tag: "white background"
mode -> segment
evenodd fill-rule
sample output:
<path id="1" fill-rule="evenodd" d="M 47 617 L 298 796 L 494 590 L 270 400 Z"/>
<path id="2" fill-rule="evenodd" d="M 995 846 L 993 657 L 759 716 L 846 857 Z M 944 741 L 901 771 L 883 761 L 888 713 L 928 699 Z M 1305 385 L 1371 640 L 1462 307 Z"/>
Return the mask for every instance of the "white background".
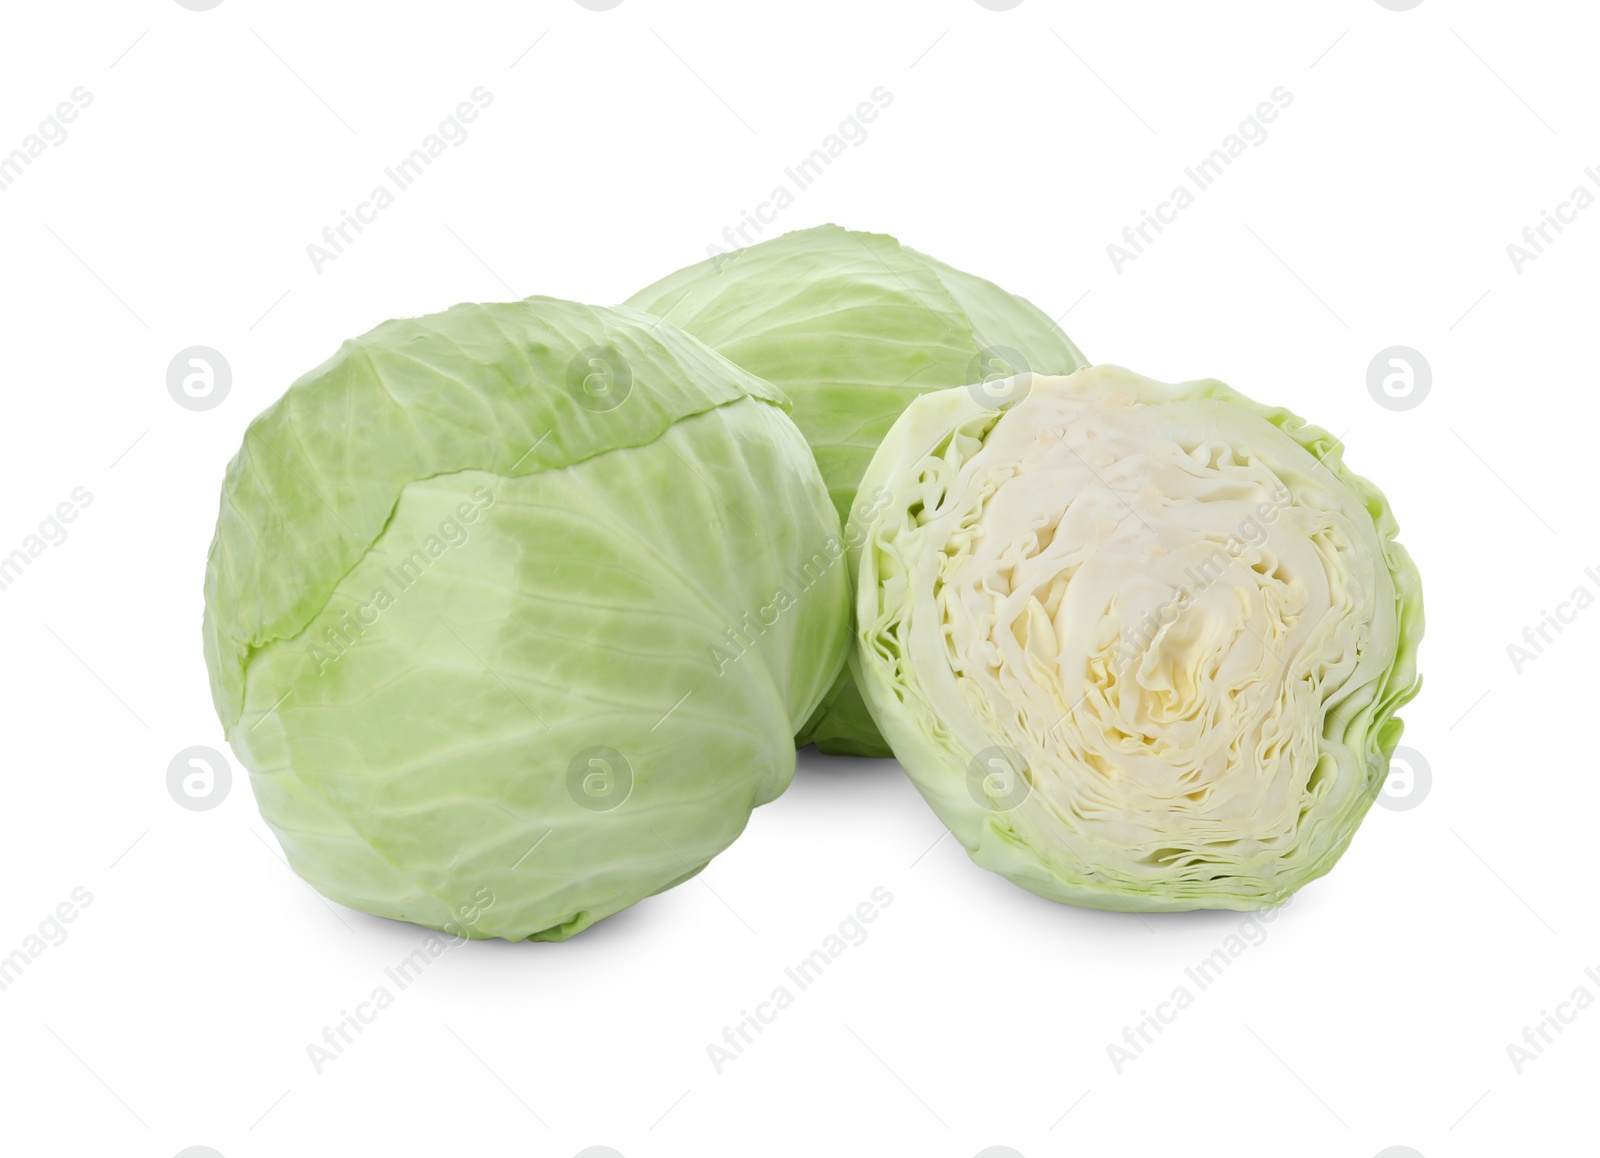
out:
<path id="1" fill-rule="evenodd" d="M 169 1155 L 202 1144 L 229 1158 L 454 1152 L 569 1156 L 602 1143 L 623 1155 L 1025 1154 L 1370 1156 L 1402 1144 L 1427 1157 L 1596 1152 L 1591 1119 L 1600 1011 L 1586 1010 L 1519 1075 L 1506 1047 L 1600 969 L 1594 890 L 1597 789 L 1593 667 L 1600 611 L 1586 611 L 1518 674 L 1506 649 L 1600 565 L 1594 529 L 1595 313 L 1600 211 L 1586 212 L 1519 274 L 1505 248 L 1600 165 L 1591 5 L 1429 1 L 1400 13 L 1374 3 L 1023 3 L 997 12 L 969 0 L 771 4 L 628 0 L 604 13 L 564 0 L 323 4 L 232 0 L 199 14 L 168 0 L 8 6 L 0 36 L 0 153 L 11 150 L 81 84 L 94 102 L 1 196 L 0 555 L 19 545 L 78 486 L 94 501 L 0 598 L 5 734 L 0 956 L 18 947 L 79 886 L 94 899 L 0 996 L 0 1150 L 33 1154 Z M 422 940 L 421 931 L 324 904 L 284 866 L 242 777 L 215 811 L 186 812 L 166 792 L 167 763 L 189 745 L 223 747 L 200 656 L 201 579 L 223 471 L 249 419 L 344 339 L 390 317 L 537 292 L 609 304 L 702 255 L 879 85 L 894 102 L 770 229 L 829 222 L 883 232 L 1031 298 L 1063 323 L 1089 357 L 1171 380 L 1212 375 L 1344 435 L 1348 463 L 1386 488 L 1427 585 L 1426 689 L 1407 711 L 1406 743 L 1432 766 L 1433 790 L 1410 811 L 1375 808 L 1338 870 L 1305 891 L 1121 1074 L 1106 1049 L 1242 926 L 1239 913 L 1136 918 L 1053 906 L 970 864 L 892 763 L 803 758 L 795 782 L 702 877 L 560 945 L 477 943 L 451 950 L 320 1075 L 305 1049 Z M 315 271 L 305 249 L 479 85 L 494 101 L 453 149 L 333 263 Z M 895 898 L 856 945 L 720 1075 L 705 1049 L 881 885 Z M 1269 133 L 1120 273 L 1105 249 L 1280 85 L 1294 96 Z M 1433 368 L 1432 393 L 1405 413 L 1382 408 L 1367 391 L 1368 362 L 1394 343 L 1416 348 Z M 233 366 L 232 393 L 207 413 L 179 408 L 165 384 L 176 351 L 214 346 Z"/>

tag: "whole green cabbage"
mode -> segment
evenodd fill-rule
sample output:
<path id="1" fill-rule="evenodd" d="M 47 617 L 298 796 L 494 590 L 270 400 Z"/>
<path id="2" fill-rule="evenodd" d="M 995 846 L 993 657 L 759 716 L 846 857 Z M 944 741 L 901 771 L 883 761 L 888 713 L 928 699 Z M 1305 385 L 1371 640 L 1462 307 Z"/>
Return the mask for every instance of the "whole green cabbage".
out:
<path id="1" fill-rule="evenodd" d="M 1141 911 L 1267 908 L 1332 868 L 1381 788 L 1403 726 L 1394 713 L 1417 692 L 1416 654 L 1424 626 L 1420 582 L 1383 495 L 1344 466 L 1338 441 L 1285 410 L 1258 405 L 1215 380 L 1168 386 L 1110 366 L 1057 377 L 1019 375 L 1003 389 L 942 391 L 914 400 L 881 445 L 860 485 L 891 500 L 852 558 L 857 566 L 857 639 L 851 663 L 868 705 L 918 789 L 976 862 L 1039 894 L 1075 905 Z"/>
<path id="2" fill-rule="evenodd" d="M 661 316 L 782 390 L 793 400 L 792 416 L 812 448 L 848 537 L 871 525 L 881 512 L 876 496 L 857 490 L 864 470 L 890 426 L 915 397 L 933 390 L 1001 379 L 1025 370 L 1065 375 L 1087 363 L 1082 354 L 1055 324 L 1032 303 L 898 243 L 895 238 L 828 225 L 792 233 L 687 267 L 636 293 L 627 304 Z M 832 753 L 882 757 L 892 754 L 866 709 L 847 669 L 796 741 Z"/>
<path id="3" fill-rule="evenodd" d="M 463 305 L 434 316 L 389 322 L 344 345 L 252 423 L 227 473 L 205 583 L 204 645 L 216 710 L 293 868 L 325 896 L 359 909 L 469 936 L 558 940 L 700 871 L 793 776 L 793 736 L 837 677 L 848 641 L 848 583 L 837 515 L 780 392 L 670 326 L 635 311 L 532 298 L 517 305 Z"/>

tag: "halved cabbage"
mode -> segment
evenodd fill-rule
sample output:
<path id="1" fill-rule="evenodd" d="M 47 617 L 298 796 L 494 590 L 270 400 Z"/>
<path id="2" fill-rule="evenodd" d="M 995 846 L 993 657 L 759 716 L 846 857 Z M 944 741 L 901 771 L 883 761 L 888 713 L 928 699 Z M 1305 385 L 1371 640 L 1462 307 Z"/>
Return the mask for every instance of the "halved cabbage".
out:
<path id="1" fill-rule="evenodd" d="M 468 936 L 558 940 L 696 873 L 742 831 L 752 808 L 781 794 L 794 772 L 793 735 L 836 679 L 848 641 L 848 587 L 838 521 L 809 452 L 778 391 L 667 324 L 638 312 L 532 299 L 507 305 L 461 305 L 439 315 L 389 322 L 343 346 L 252 423 L 227 474 L 205 582 L 204 648 L 217 712 L 292 867 L 324 895 L 357 908 Z"/>
<path id="2" fill-rule="evenodd" d="M 1018 375 L 1000 408 L 963 389 L 919 397 L 894 426 L 863 477 L 862 490 L 890 495 L 888 508 L 852 556 L 857 568 L 855 673 L 872 713 L 920 792 L 978 863 L 1056 901 L 1099 908 L 1150 911 L 1270 907 L 1333 867 L 1380 789 L 1403 726 L 1393 713 L 1417 692 L 1416 654 L 1423 627 L 1420 581 L 1383 495 L 1344 466 L 1337 440 L 1282 409 L 1263 407 L 1214 380 L 1168 386 L 1108 365 L 1060 377 Z"/>
<path id="3" fill-rule="evenodd" d="M 826 225 L 791 233 L 681 269 L 632 296 L 628 304 L 665 318 L 780 389 L 793 400 L 792 416 L 811 446 L 847 534 L 870 525 L 879 513 L 877 503 L 857 486 L 880 441 L 911 400 L 927 391 L 1007 378 L 1024 370 L 1066 375 L 1087 361 L 1061 329 L 1030 302 L 900 244 L 892 237 Z M 847 670 L 796 740 L 830 753 L 876 756 L 892 755 L 862 703 Z"/>

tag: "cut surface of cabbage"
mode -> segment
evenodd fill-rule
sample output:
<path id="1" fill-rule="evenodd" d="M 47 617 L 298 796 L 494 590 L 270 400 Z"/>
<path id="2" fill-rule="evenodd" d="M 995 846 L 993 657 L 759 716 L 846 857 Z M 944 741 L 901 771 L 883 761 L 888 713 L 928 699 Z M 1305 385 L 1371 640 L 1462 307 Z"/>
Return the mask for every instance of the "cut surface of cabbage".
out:
<path id="1" fill-rule="evenodd" d="M 946 390 L 916 399 L 889 434 L 863 478 L 862 491 L 888 495 L 887 508 L 856 551 L 858 626 L 851 663 L 872 713 L 922 794 L 978 862 L 1047 897 L 1084 906 L 1141 911 L 1270 907 L 1333 866 L 1380 789 L 1402 726 L 1394 711 L 1414 695 L 1422 613 L 1419 579 L 1383 495 L 1344 466 L 1337 440 L 1286 411 L 1259 405 L 1214 380 L 1169 386 L 1108 365 L 1060 377 L 1020 375 L 999 391 Z"/>

